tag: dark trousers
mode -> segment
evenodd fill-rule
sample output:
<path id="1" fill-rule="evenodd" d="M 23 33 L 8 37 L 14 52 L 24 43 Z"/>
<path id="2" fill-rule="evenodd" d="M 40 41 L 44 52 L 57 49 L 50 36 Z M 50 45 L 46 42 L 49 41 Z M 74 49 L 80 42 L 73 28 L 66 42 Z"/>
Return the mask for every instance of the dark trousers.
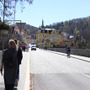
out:
<path id="1" fill-rule="evenodd" d="M 67 50 L 67 55 L 69 53 L 70 55 L 70 50 Z"/>
<path id="2" fill-rule="evenodd" d="M 17 75 L 16 79 L 20 80 L 19 79 L 19 66 L 18 64 Z"/>
<path id="3" fill-rule="evenodd" d="M 5 90 L 13 90 L 14 89 L 14 85 L 12 84 L 5 84 Z"/>

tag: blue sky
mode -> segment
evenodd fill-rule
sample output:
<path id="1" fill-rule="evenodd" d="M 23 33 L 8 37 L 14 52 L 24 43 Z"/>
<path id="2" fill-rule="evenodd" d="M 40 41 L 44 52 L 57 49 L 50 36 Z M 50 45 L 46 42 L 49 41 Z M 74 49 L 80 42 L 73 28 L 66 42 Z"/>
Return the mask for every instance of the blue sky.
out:
<path id="1" fill-rule="evenodd" d="M 25 8 L 22 13 L 21 10 L 19 3 L 18 5 L 17 3 L 16 12 L 16 20 L 22 20 L 22 22 L 26 22 L 26 23 L 31 25 L 37 27 L 41 26 L 42 22 L 42 18 L 44 20 L 44 24 L 45 26 L 48 25 L 59 22 L 71 20 L 73 19 L 86 17 L 90 16 L 90 0 L 33 0 L 33 4 L 31 5 L 27 4 L 29 3 L 24 2 L 23 4 L 24 4 Z"/>

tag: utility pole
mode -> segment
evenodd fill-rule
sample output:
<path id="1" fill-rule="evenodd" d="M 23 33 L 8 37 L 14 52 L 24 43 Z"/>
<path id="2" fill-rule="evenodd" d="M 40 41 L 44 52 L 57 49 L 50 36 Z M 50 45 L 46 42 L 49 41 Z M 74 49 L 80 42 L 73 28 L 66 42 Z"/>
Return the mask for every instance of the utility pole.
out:
<path id="1" fill-rule="evenodd" d="M 13 24 L 15 24 L 15 20 L 16 8 L 16 0 L 15 0 L 15 4 L 14 13 L 14 20 Z"/>
<path id="2" fill-rule="evenodd" d="M 5 19 L 5 0 L 4 0 L 3 7 L 3 23 Z"/>

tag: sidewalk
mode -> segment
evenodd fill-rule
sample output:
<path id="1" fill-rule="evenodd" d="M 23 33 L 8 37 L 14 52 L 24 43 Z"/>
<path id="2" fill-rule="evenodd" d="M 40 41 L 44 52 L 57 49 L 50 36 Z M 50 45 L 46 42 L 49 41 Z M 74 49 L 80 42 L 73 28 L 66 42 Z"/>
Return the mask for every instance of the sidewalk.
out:
<path id="1" fill-rule="evenodd" d="M 18 85 L 17 90 L 29 90 L 30 88 L 30 51 L 28 52 L 23 52 L 23 57 L 22 64 L 20 66 L 20 77 Z M 0 72 L 0 90 L 4 90 L 4 86 L 3 75 L 2 77 Z"/>
<path id="2" fill-rule="evenodd" d="M 4 90 L 4 85 L 3 76 L 0 75 L 0 90 Z"/>
<path id="3" fill-rule="evenodd" d="M 90 62 L 90 57 L 88 57 L 76 55 L 71 54 L 70 57 L 78 59 L 83 61 Z M 63 55 L 66 56 L 68 55 L 65 53 L 54 51 L 48 50 L 57 54 Z"/>
<path id="4" fill-rule="evenodd" d="M 90 57 L 81 56 L 77 55 L 71 55 L 71 57 L 78 59 L 83 61 L 90 62 Z"/>

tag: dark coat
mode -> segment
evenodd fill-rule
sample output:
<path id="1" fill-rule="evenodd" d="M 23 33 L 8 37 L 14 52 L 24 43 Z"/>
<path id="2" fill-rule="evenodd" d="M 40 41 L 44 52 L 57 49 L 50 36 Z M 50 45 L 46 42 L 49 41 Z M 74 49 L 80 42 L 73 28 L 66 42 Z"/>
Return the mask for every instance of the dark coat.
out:
<path id="1" fill-rule="evenodd" d="M 20 65 L 23 57 L 22 53 L 22 49 L 21 51 L 20 46 L 17 51 L 17 55 L 18 61 L 18 65 Z"/>
<path id="2" fill-rule="evenodd" d="M 3 54 L 2 61 L 3 64 L 4 62 L 4 78 L 5 84 L 14 84 L 15 82 L 16 77 L 17 73 L 18 63 L 17 57 L 17 53 L 16 49 L 10 48 L 6 50 L 5 50 Z M 15 63 L 13 67 L 12 68 L 8 68 L 5 63 L 5 62 L 8 58 L 8 56 L 13 56 L 15 61 Z"/>

